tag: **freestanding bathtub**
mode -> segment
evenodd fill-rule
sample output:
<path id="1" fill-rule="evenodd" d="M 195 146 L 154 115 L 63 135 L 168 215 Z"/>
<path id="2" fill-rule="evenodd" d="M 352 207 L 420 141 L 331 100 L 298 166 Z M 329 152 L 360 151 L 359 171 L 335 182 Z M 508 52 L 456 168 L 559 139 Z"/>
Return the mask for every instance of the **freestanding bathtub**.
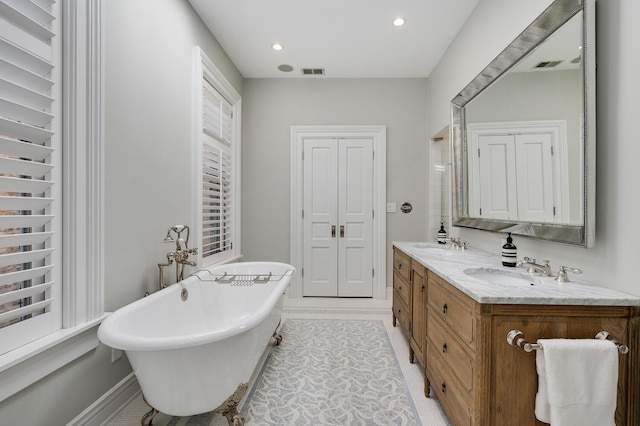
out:
<path id="1" fill-rule="evenodd" d="M 229 264 L 201 270 L 184 280 L 117 310 L 106 319 L 99 328 L 98 337 L 105 345 L 125 351 L 147 402 L 153 408 L 166 414 L 179 416 L 192 415 L 211 411 L 219 407 L 242 385 L 249 381 L 271 338 L 277 334 L 284 292 L 295 270 L 292 265 L 272 262 L 247 262 Z M 155 411 L 146 424 L 151 423 Z"/>

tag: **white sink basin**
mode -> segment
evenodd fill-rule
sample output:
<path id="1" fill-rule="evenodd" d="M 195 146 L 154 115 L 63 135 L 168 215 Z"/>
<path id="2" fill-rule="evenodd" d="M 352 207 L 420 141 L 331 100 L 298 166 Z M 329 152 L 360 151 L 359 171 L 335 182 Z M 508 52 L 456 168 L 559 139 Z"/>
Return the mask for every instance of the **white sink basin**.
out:
<path id="1" fill-rule="evenodd" d="M 449 246 L 442 245 L 428 244 L 415 244 L 413 248 L 416 248 L 416 254 L 420 256 L 435 257 L 441 258 L 444 257 L 460 255 L 464 253 L 464 250 L 454 249 Z"/>
<path id="2" fill-rule="evenodd" d="M 417 255 L 445 260 L 452 256 L 463 256 L 470 250 L 452 248 L 450 245 L 445 245 L 430 243 L 420 243 L 412 245 L 416 250 L 413 252 Z M 490 254 L 479 251 L 473 251 L 474 256 L 488 256 Z"/>
<path id="3" fill-rule="evenodd" d="M 415 244 L 414 247 L 420 249 L 432 250 L 441 251 L 450 248 L 445 245 L 439 245 L 423 243 L 418 243 L 420 244 Z"/>
<path id="4" fill-rule="evenodd" d="M 514 271 L 510 271 L 493 268 L 470 268 L 463 271 L 467 275 L 489 283 L 508 286 L 520 285 L 518 286 L 534 286 L 539 285 L 543 282 L 539 277 L 526 273 Z"/>

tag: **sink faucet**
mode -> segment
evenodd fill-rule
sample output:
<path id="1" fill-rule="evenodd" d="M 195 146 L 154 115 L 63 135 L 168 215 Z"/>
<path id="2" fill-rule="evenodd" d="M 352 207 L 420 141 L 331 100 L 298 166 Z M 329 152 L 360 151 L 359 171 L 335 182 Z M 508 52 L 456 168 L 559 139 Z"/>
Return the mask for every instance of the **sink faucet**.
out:
<path id="1" fill-rule="evenodd" d="M 457 249 L 463 249 L 463 250 L 467 248 L 469 243 L 468 241 L 463 241 L 462 242 L 460 238 L 451 237 L 453 238 L 449 238 L 445 239 L 445 242 L 449 242 L 450 243 L 452 248 Z"/>
<path id="2" fill-rule="evenodd" d="M 544 260 L 544 265 L 537 264 L 535 258 L 524 257 L 523 261 L 517 261 L 517 266 L 525 267 L 529 273 L 538 273 L 542 276 L 551 276 L 551 269 L 549 260 Z"/>

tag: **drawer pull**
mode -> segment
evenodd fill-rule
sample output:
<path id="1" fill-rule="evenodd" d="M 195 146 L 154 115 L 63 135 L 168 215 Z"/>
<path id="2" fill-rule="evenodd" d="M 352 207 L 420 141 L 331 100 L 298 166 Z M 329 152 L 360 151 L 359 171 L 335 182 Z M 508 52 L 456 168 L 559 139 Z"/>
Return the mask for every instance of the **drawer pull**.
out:
<path id="1" fill-rule="evenodd" d="M 425 288 L 424 284 L 423 286 L 422 284 L 421 291 L 424 292 Z"/>
<path id="2" fill-rule="evenodd" d="M 446 314 L 447 312 L 448 307 L 446 303 L 443 306 L 442 310 L 443 314 Z"/>
<path id="3" fill-rule="evenodd" d="M 445 342 L 442 347 L 442 352 L 445 353 L 447 352 L 448 348 L 447 349 L 447 345 Z"/>
<path id="4" fill-rule="evenodd" d="M 402 287 L 400 286 L 399 285 L 398 290 L 402 290 Z"/>
<path id="5" fill-rule="evenodd" d="M 398 269 L 399 271 L 402 267 L 402 265 L 400 262 L 398 265 Z"/>
<path id="6" fill-rule="evenodd" d="M 442 383 L 441 388 L 443 393 L 446 392 L 446 383 Z"/>

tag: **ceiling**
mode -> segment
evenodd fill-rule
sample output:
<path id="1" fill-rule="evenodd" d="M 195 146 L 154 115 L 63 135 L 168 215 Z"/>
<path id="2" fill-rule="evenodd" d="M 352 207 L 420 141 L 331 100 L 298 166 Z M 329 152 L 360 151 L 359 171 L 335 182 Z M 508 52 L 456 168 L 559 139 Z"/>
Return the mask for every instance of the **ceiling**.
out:
<path id="1" fill-rule="evenodd" d="M 303 75 L 302 68 L 320 68 L 325 70 L 324 78 L 407 78 L 428 77 L 435 66 L 479 0 L 220 0 L 188 0 L 245 78 L 323 78 Z M 398 17 L 405 17 L 406 23 L 401 27 L 394 27 L 391 22 Z M 278 66 L 288 64 L 294 69 L 290 72 L 279 71 Z M 280 51 L 274 51 L 271 46 L 279 42 L 285 47 Z"/>

